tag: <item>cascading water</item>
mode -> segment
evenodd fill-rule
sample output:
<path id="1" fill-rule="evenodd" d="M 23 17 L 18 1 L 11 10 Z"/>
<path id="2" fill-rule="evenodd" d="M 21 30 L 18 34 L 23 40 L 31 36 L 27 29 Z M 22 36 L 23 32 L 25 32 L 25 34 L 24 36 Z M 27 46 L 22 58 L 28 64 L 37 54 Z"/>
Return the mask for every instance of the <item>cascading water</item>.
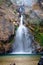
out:
<path id="1" fill-rule="evenodd" d="M 35 47 L 31 45 L 34 44 L 32 42 L 33 38 L 31 34 L 30 35 L 30 31 L 27 29 L 28 28 L 24 26 L 23 23 L 23 15 L 21 15 L 19 28 L 17 29 L 16 34 L 15 41 L 13 45 L 13 52 L 11 53 L 26 53 L 26 52 L 30 54 L 33 54 L 31 53 L 35 51 Z"/>
<path id="2" fill-rule="evenodd" d="M 23 11 L 22 13 L 23 9 L 22 11 L 23 8 L 21 6 L 20 13 L 21 17 L 20 18 L 20 24 L 16 32 L 15 42 L 14 43 L 12 47 L 13 47 L 13 51 L 12 54 L 19 54 L 17 53 L 22 54 L 29 54 L 36 53 L 36 48 L 34 42 L 33 43 L 34 37 L 30 34 L 30 30 L 25 26 L 24 27 L 23 20 Z"/>

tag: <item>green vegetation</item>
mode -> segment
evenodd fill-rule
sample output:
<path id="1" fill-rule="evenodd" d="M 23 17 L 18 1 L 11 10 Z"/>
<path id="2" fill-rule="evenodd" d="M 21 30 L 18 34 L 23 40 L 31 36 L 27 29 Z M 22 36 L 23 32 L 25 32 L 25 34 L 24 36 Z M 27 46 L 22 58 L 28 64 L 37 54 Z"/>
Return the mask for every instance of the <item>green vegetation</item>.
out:
<path id="1" fill-rule="evenodd" d="M 43 45 L 43 33 L 40 33 L 35 36 L 35 40 L 39 42 L 42 47 Z"/>
<path id="2" fill-rule="evenodd" d="M 43 46 L 43 33 L 40 33 L 40 40 L 39 38 L 40 42 L 40 45 Z"/>
<path id="3" fill-rule="evenodd" d="M 43 46 L 43 33 L 42 33 L 39 31 L 40 27 L 41 26 L 35 26 L 34 33 L 35 40 L 40 43 L 41 46 Z"/>
<path id="4" fill-rule="evenodd" d="M 0 0 L 0 5 L 4 3 L 5 3 L 9 6 L 8 7 L 12 4 L 10 0 Z"/>
<path id="5" fill-rule="evenodd" d="M 9 8 L 10 4 L 11 6 L 12 4 L 10 0 L 6 0 L 5 2 Z"/>
<path id="6" fill-rule="evenodd" d="M 13 44 L 14 43 L 14 39 L 12 39 L 11 41 L 10 39 L 10 44 Z"/>
<path id="7" fill-rule="evenodd" d="M 16 24 L 15 28 L 15 32 L 17 30 L 18 26 Z"/>
<path id="8" fill-rule="evenodd" d="M 17 12 L 14 8 L 14 12 L 16 15 Z"/>
<path id="9" fill-rule="evenodd" d="M 0 6 L 3 2 L 3 0 L 0 0 Z"/>

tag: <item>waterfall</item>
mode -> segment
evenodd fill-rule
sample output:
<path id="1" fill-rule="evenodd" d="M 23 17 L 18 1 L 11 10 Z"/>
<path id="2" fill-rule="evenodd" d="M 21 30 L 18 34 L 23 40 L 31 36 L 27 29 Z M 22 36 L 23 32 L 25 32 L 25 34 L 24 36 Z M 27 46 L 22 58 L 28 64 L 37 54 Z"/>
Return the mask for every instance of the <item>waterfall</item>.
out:
<path id="1" fill-rule="evenodd" d="M 23 15 L 21 15 L 20 21 L 20 25 L 23 25 Z"/>
<path id="2" fill-rule="evenodd" d="M 21 15 L 20 22 L 20 24 L 16 32 L 15 43 L 14 41 L 13 48 L 13 52 L 11 52 L 15 54 L 16 52 L 17 54 L 20 53 L 27 53 L 32 54 L 32 52 L 35 52 L 35 47 L 31 45 L 34 43 L 32 42 L 33 38 L 31 34 L 30 33 L 30 32 L 27 27 L 23 25 L 23 15 Z"/>
<path id="3" fill-rule="evenodd" d="M 20 24 L 16 32 L 15 41 L 13 44 L 12 49 L 13 47 L 13 51 L 12 54 L 20 54 L 18 53 L 23 54 L 29 54 L 36 53 L 36 48 L 34 42 L 33 43 L 34 38 L 30 32 L 29 28 L 27 28 L 23 23 L 23 19 L 24 21 L 23 15 L 24 15 L 22 11 L 24 11 L 23 7 L 22 9 L 23 6 L 21 6 L 20 9 L 20 13 L 21 15 L 20 20 Z"/>
<path id="4" fill-rule="evenodd" d="M 20 5 L 24 4 L 30 6 L 31 6 L 37 2 L 37 0 L 12 0 L 10 1 L 14 4 L 15 3 L 18 5 Z"/>

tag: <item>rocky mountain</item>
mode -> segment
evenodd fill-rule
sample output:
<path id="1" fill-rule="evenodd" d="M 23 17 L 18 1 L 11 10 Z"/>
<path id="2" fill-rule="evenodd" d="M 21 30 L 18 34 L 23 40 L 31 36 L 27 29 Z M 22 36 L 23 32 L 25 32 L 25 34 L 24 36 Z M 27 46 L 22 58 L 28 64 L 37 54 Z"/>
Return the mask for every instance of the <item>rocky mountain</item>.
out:
<path id="1" fill-rule="evenodd" d="M 14 34 L 14 25 L 20 24 L 19 23 L 19 17 L 18 19 L 19 13 L 17 11 L 18 7 L 19 8 L 16 4 L 12 4 L 11 1 L 12 0 L 4 0 L 2 5 L 0 7 L 0 40 L 7 40 L 8 39 L 10 35 Z M 40 19 L 38 18 L 43 19 L 43 12 L 40 8 L 38 4 L 34 4 L 32 7 L 32 8 L 29 6 L 25 6 L 25 15 L 27 15 L 27 21 L 25 18 L 25 20 L 26 23 L 31 22 L 29 23 L 35 23 L 36 18 L 37 20 Z M 32 11 L 30 14 L 31 9 Z M 35 22 L 33 22 L 33 21 L 34 21 Z M 36 21 L 36 23 L 37 23 L 37 22 Z"/>
<path id="2" fill-rule="evenodd" d="M 0 40 L 5 40 L 3 41 L 8 40 L 9 36 L 13 35 L 14 33 L 14 26 L 13 22 L 12 22 L 14 18 L 14 13 L 13 15 L 12 11 L 9 11 L 9 7 L 8 9 L 5 5 L 1 5 L 3 6 L 0 6 Z"/>

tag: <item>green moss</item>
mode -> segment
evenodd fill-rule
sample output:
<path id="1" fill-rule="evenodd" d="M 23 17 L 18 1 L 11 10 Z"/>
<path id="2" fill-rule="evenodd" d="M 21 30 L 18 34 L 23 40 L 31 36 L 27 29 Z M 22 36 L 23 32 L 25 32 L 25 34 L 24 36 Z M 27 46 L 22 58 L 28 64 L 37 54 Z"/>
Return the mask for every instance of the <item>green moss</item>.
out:
<path id="1" fill-rule="evenodd" d="M 34 29 L 34 34 L 35 40 L 39 43 L 40 43 L 41 46 L 43 46 L 43 33 L 40 33 L 39 29 L 40 31 L 40 26 L 38 25 L 36 25 Z"/>
<path id="2" fill-rule="evenodd" d="M 10 41 L 11 44 L 14 43 L 14 39 Z"/>
<path id="3" fill-rule="evenodd" d="M 15 26 L 15 32 L 18 28 L 18 26 Z"/>
<path id="4" fill-rule="evenodd" d="M 16 15 L 17 12 L 14 8 L 14 12 Z"/>
<path id="5" fill-rule="evenodd" d="M 12 35 L 9 39 L 9 43 L 12 44 L 14 41 L 14 35 Z"/>
<path id="6" fill-rule="evenodd" d="M 0 6 L 3 2 L 3 0 L 0 0 Z"/>
<path id="7" fill-rule="evenodd" d="M 39 42 L 42 47 L 43 45 L 43 33 L 38 33 L 40 34 L 35 35 L 35 40 Z"/>
<path id="8" fill-rule="evenodd" d="M 40 45 L 43 46 L 43 33 L 40 33 Z"/>

